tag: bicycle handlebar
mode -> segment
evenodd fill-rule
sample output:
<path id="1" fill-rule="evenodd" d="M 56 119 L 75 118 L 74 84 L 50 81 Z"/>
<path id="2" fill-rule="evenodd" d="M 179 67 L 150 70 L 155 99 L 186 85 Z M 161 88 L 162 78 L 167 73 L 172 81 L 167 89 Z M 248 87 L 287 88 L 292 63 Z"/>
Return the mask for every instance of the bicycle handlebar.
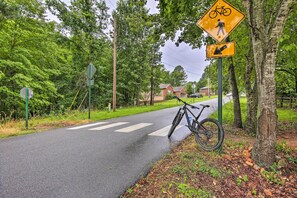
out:
<path id="1" fill-rule="evenodd" d="M 199 107 L 194 106 L 184 101 L 177 96 L 175 96 L 173 97 L 177 99 L 177 100 L 182 102 L 186 105 L 191 107 L 192 108 L 199 109 Z"/>

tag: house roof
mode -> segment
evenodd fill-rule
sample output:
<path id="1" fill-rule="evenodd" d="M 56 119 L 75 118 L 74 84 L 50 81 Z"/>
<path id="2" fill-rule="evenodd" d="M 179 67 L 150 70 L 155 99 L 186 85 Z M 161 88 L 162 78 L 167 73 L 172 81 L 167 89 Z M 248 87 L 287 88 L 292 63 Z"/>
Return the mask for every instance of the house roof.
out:
<path id="1" fill-rule="evenodd" d="M 165 89 L 171 85 L 169 84 L 161 84 L 158 86 L 162 89 Z"/>
<path id="2" fill-rule="evenodd" d="M 207 87 L 204 87 L 200 88 L 200 90 L 204 90 L 209 88 Z"/>
<path id="3" fill-rule="evenodd" d="M 173 87 L 174 92 L 178 92 L 183 91 L 181 90 L 185 87 L 179 86 L 181 87 Z"/>

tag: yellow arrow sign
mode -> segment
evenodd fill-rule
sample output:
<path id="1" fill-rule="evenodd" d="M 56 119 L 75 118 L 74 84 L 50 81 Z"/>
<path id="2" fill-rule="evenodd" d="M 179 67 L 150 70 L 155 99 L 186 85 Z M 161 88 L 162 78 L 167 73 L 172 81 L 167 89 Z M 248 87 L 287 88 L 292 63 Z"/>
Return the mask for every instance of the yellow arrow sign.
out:
<path id="1" fill-rule="evenodd" d="M 245 17 L 245 15 L 230 4 L 224 0 L 217 0 L 209 10 L 198 20 L 197 25 L 215 39 L 216 41 L 221 42 L 234 30 Z"/>
<path id="2" fill-rule="evenodd" d="M 233 42 L 229 42 L 231 43 L 226 43 L 211 45 L 207 45 L 206 52 L 207 59 L 208 58 L 215 58 L 224 57 L 233 56 L 235 53 L 235 43 Z"/>

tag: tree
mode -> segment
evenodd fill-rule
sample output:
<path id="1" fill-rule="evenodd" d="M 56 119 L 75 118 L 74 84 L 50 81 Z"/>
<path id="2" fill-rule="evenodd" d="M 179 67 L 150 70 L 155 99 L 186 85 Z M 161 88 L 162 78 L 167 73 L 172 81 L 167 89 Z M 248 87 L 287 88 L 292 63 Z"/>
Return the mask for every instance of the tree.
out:
<path id="1" fill-rule="evenodd" d="M 180 86 L 184 86 L 186 83 L 187 76 L 185 70 L 184 72 L 184 68 L 180 65 L 179 65 L 174 68 L 174 69 L 170 74 L 170 84 L 175 87 Z"/>
<path id="2" fill-rule="evenodd" d="M 297 47 L 297 35 L 291 33 L 297 31 L 297 24 L 296 26 L 297 14 L 295 10 L 289 17 L 285 26 L 283 35 L 279 40 L 280 43 L 277 58 L 276 70 L 277 94 L 281 95 L 285 94 L 286 95 L 297 95 L 297 64 L 296 66 L 297 57 L 295 52 Z"/>
<path id="3" fill-rule="evenodd" d="M 276 100 L 275 96 L 276 92 L 275 79 L 275 70 L 278 44 L 278 40 L 282 34 L 286 21 L 291 11 L 296 3 L 296 0 L 285 0 L 280 2 L 256 0 L 252 1 L 248 0 L 244 0 L 243 3 L 246 9 L 251 32 L 254 60 L 255 65 L 258 90 L 258 111 L 259 109 L 258 117 L 256 141 L 253 148 L 253 158 L 257 164 L 267 167 L 275 162 L 275 148 L 277 124 L 276 104 Z"/>
<path id="4" fill-rule="evenodd" d="M 26 86 L 31 88 L 34 92 L 34 96 L 30 101 L 30 110 L 32 114 L 40 114 L 48 112 L 50 106 L 55 99 L 63 97 L 57 92 L 57 87 L 53 81 L 56 78 L 62 73 L 57 68 L 63 68 L 67 60 L 67 52 L 56 43 L 56 34 L 54 30 L 54 24 L 46 22 L 43 17 L 45 9 L 41 2 L 30 0 L 24 1 L 6 1 L 7 8 L 16 8 L 4 13 L 0 33 L 1 46 L 0 47 L 0 83 L 1 113 L 5 119 L 6 115 L 13 118 L 19 118 L 24 113 L 24 102 L 19 93 L 20 89 Z"/>
<path id="5" fill-rule="evenodd" d="M 72 66 L 71 64 L 72 73 L 71 78 L 68 83 L 68 89 L 75 90 L 67 93 L 66 92 L 67 103 L 66 103 L 69 108 L 78 108 L 82 106 L 86 107 L 87 105 L 85 98 L 87 90 L 85 70 L 91 61 L 97 69 L 97 71 L 94 76 L 95 80 L 94 91 L 92 92 L 99 95 L 94 102 L 100 106 L 104 106 L 107 101 L 102 99 L 102 95 L 106 98 L 111 98 L 111 92 L 109 92 L 111 85 L 112 79 L 110 78 L 112 70 L 108 69 L 108 65 L 111 65 L 112 58 L 111 49 L 111 43 L 103 32 L 107 27 L 108 18 L 107 9 L 105 2 L 101 0 L 97 1 L 91 0 L 72 0 L 69 5 L 59 0 L 45 0 L 50 11 L 57 16 L 60 21 L 61 21 L 57 28 L 61 34 L 60 39 L 64 44 L 68 46 L 72 53 Z M 101 104 L 104 100 L 105 104 Z"/>

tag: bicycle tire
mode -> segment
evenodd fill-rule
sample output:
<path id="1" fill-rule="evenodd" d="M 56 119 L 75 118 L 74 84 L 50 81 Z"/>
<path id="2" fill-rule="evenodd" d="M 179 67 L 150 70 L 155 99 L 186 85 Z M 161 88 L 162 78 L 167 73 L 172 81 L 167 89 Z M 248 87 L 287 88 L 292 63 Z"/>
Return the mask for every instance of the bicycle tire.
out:
<path id="1" fill-rule="evenodd" d="M 217 12 L 214 10 L 213 10 L 209 13 L 209 17 L 212 19 L 216 18 L 217 16 Z"/>
<path id="2" fill-rule="evenodd" d="M 200 122 L 198 130 L 195 133 L 194 131 L 196 141 L 201 147 L 204 150 L 209 151 L 213 151 L 221 147 L 222 144 L 224 139 L 224 131 L 222 125 L 216 120 L 211 118 L 208 118 L 204 119 Z"/>
<path id="3" fill-rule="evenodd" d="M 181 110 L 180 108 L 174 119 L 172 123 L 172 125 L 168 133 L 168 138 L 170 138 L 175 129 L 180 122 L 183 116 L 183 112 L 182 114 Z"/>
<path id="4" fill-rule="evenodd" d="M 225 16 L 229 16 L 231 13 L 232 12 L 230 8 L 225 8 L 223 12 L 224 17 Z"/>

